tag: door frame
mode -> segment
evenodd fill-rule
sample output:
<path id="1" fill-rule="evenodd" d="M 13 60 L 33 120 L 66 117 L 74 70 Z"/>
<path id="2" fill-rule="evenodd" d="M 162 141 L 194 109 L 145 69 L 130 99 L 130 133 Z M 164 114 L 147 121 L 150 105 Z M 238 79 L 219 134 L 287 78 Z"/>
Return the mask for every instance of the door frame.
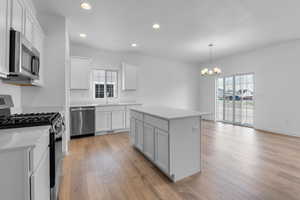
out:
<path id="1" fill-rule="evenodd" d="M 220 76 L 216 77 L 215 80 L 215 121 L 224 123 L 229 124 L 236 125 L 240 126 L 253 128 L 254 127 L 255 113 L 255 108 L 256 92 L 256 88 L 255 73 L 253 72 L 249 72 L 247 73 L 237 73 L 232 75 Z M 235 120 L 235 103 L 236 89 L 235 91 L 236 86 L 235 81 L 236 83 L 236 76 L 242 76 L 244 75 L 253 75 L 253 85 L 254 83 L 253 92 L 253 102 L 254 106 L 253 113 L 253 124 L 249 124 L 237 123 Z M 232 122 L 225 120 L 225 102 L 224 97 L 225 97 L 224 93 L 225 89 L 225 78 L 229 78 L 227 77 L 233 77 L 233 114 L 232 118 L 233 120 Z M 217 101 L 218 83 L 218 79 L 221 78 L 223 79 L 223 120 L 218 120 L 217 117 L 217 113 L 218 109 L 217 108 Z"/>

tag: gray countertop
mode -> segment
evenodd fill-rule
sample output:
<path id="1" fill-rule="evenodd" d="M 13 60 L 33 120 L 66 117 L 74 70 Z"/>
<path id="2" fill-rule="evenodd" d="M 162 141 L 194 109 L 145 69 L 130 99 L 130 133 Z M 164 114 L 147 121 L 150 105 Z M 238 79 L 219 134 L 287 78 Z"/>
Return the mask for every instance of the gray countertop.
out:
<path id="1" fill-rule="evenodd" d="M 2 151 L 16 149 L 21 148 L 25 148 L 34 147 L 42 137 L 49 136 L 49 131 L 50 127 L 51 126 L 47 125 L 46 126 L 42 126 L 32 127 L 22 128 L 6 129 L 0 130 L 0 152 Z"/>
<path id="2" fill-rule="evenodd" d="M 99 107 L 97 106 L 101 107 L 116 106 L 123 106 L 138 105 L 142 105 L 141 103 L 133 102 L 116 102 L 106 103 L 108 104 L 104 103 L 88 102 L 73 102 L 69 105 L 72 107 L 83 107 L 92 106 Z"/>
<path id="3" fill-rule="evenodd" d="M 190 110 L 181 109 L 165 107 L 153 106 L 149 107 L 143 106 L 139 107 L 133 108 L 129 108 L 134 111 L 140 112 L 151 115 L 169 120 L 174 119 L 192 117 L 200 117 L 209 113 L 205 112 L 202 112 Z"/>

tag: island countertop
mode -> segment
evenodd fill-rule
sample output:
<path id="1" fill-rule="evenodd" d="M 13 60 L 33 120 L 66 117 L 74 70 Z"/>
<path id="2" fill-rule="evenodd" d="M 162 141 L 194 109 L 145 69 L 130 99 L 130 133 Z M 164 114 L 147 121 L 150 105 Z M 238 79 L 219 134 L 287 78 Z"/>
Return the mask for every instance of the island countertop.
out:
<path id="1" fill-rule="evenodd" d="M 142 107 L 130 108 L 130 110 L 131 110 L 144 113 L 169 120 L 181 118 L 194 117 L 201 117 L 201 116 L 209 114 L 208 112 L 202 112 L 190 110 L 180 109 L 167 107 L 153 106 L 140 106 Z"/>
<path id="2" fill-rule="evenodd" d="M 21 128 L 5 129 L 1 129 L 0 132 L 0 152 L 2 151 L 15 149 L 22 148 L 34 147 L 42 137 L 49 137 L 49 130 L 50 126 L 48 125 L 44 125 L 46 126 L 29 127 Z"/>

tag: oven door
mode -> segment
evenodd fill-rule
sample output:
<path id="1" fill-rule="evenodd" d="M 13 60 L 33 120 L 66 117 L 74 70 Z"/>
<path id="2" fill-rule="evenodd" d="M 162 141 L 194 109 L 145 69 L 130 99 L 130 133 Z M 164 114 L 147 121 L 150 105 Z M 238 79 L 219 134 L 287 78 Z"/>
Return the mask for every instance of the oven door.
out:
<path id="1" fill-rule="evenodd" d="M 62 136 L 65 129 L 63 120 L 53 128 L 51 128 L 50 135 L 50 198 L 51 200 L 55 200 L 57 199 L 60 182 L 60 178 L 62 170 L 63 151 L 62 150 Z"/>

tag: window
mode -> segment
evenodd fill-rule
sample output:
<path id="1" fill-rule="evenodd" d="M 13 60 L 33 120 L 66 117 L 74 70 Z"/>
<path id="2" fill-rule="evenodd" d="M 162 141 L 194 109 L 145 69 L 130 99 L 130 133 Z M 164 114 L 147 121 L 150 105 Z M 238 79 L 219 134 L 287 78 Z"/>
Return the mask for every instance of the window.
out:
<path id="1" fill-rule="evenodd" d="M 219 121 L 229 122 L 229 123 L 242 125 L 249 126 L 253 126 L 254 116 L 254 74 L 240 74 L 238 75 L 229 76 L 218 78 L 216 81 L 217 85 L 216 90 L 216 119 Z"/>
<path id="2" fill-rule="evenodd" d="M 109 70 L 97 70 L 93 71 L 93 79 L 94 97 L 95 99 L 114 98 L 118 97 L 117 96 L 118 78 L 118 73 L 117 71 Z"/>

